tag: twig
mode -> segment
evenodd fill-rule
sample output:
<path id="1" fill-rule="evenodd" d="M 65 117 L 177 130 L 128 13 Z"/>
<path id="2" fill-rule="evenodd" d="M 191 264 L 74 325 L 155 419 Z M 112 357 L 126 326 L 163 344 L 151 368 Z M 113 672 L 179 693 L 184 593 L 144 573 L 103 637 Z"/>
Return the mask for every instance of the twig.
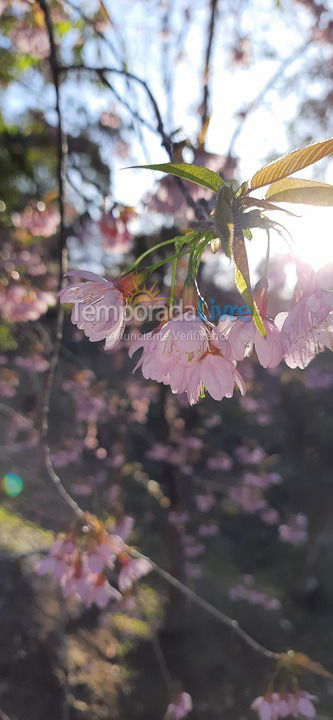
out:
<path id="1" fill-rule="evenodd" d="M 59 255 L 59 289 L 61 288 L 63 276 L 67 269 L 67 257 L 64 198 L 64 181 L 66 146 L 63 133 L 59 86 L 59 67 L 50 11 L 46 0 L 38 0 L 44 14 L 45 22 L 49 38 L 50 48 L 49 61 L 56 97 L 56 102 L 55 106 L 58 120 L 57 125 L 57 141 L 56 145 L 57 161 L 58 200 L 60 216 L 59 241 L 58 249 Z M 64 310 L 58 299 L 56 330 L 56 337 L 50 364 L 43 401 L 41 417 L 41 442 L 46 468 L 51 479 L 59 494 L 76 514 L 82 516 L 82 511 L 63 485 L 53 466 L 48 440 L 50 404 L 54 378 L 58 362 L 63 329 Z"/>
<path id="2" fill-rule="evenodd" d="M 108 73 L 117 75 L 133 81 L 143 88 L 149 99 L 152 106 L 156 121 L 156 130 L 161 138 L 161 144 L 165 149 L 171 161 L 173 160 L 173 144 L 168 134 L 166 133 L 158 104 L 153 94 L 145 80 L 134 74 L 123 69 L 110 67 L 93 67 L 82 64 L 73 64 L 66 66 L 61 66 L 58 71 L 62 73 L 73 71 L 85 71 L 90 73 L 94 73 L 100 77 L 103 82 L 107 81 L 105 77 Z M 175 177 L 175 181 L 181 190 L 188 204 L 193 210 L 199 222 L 207 224 L 207 217 L 201 206 L 194 201 L 186 186 L 181 178 Z"/>
<path id="3" fill-rule="evenodd" d="M 210 86 L 209 88 L 210 74 L 210 64 L 216 20 L 216 15 L 218 3 L 218 0 L 210 0 L 210 15 L 206 50 L 205 55 L 203 77 L 203 97 L 201 105 L 201 127 L 198 139 L 198 143 L 200 147 L 204 146 L 206 136 L 210 120 L 209 98 Z"/>

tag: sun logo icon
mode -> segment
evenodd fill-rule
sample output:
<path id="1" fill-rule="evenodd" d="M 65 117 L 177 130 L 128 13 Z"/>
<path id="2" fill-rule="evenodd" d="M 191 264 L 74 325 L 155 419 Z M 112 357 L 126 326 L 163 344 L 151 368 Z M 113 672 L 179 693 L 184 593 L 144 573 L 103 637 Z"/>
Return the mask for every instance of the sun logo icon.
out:
<path id="1" fill-rule="evenodd" d="M 162 307 L 166 301 L 164 297 L 159 294 L 159 290 L 156 282 L 151 286 L 153 287 L 148 288 L 145 283 L 143 285 L 139 282 L 135 284 L 134 290 L 128 299 L 129 304 L 134 308 L 138 307 L 140 305 L 152 305 L 155 307 Z"/>

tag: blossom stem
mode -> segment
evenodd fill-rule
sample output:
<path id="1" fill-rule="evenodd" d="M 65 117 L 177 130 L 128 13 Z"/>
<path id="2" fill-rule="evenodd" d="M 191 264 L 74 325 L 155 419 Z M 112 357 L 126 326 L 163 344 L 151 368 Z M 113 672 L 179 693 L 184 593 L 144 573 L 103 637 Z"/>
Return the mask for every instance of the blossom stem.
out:
<path id="1" fill-rule="evenodd" d="M 158 262 L 153 265 L 149 266 L 146 268 L 148 272 L 152 272 L 162 266 L 175 260 L 175 259 L 179 259 L 184 256 L 188 254 L 190 252 L 190 248 L 189 248 L 179 253 L 177 253 L 171 256 L 169 256 L 163 260 Z"/>
<path id="2" fill-rule="evenodd" d="M 142 260 L 150 254 L 164 246 L 171 244 L 175 242 L 175 238 L 170 239 L 157 244 L 147 250 L 143 253 L 130 265 L 120 275 L 124 275 L 134 270 L 142 261 Z"/>
<path id="3" fill-rule="evenodd" d="M 172 263 L 172 273 L 171 282 L 170 293 L 168 303 L 169 308 L 172 308 L 174 304 L 175 298 L 175 290 L 177 271 L 178 257 L 175 257 L 175 258 Z"/>

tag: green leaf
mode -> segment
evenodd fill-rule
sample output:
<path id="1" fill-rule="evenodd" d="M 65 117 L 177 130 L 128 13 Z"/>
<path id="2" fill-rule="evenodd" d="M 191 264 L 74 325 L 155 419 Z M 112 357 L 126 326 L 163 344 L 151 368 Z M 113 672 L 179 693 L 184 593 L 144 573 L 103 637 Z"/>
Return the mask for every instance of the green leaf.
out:
<path id="1" fill-rule="evenodd" d="M 250 182 L 250 186 L 251 190 L 264 186 L 282 179 L 304 168 L 333 153 L 333 137 L 326 140 L 294 151 L 271 163 L 255 173 Z"/>
<path id="2" fill-rule="evenodd" d="M 244 238 L 237 234 L 234 238 L 232 248 L 232 252 L 234 267 L 235 282 L 237 289 L 242 296 L 245 302 L 250 308 L 254 324 L 262 336 L 266 338 L 266 331 L 258 309 L 253 297 L 251 288 L 248 261 Z"/>
<path id="3" fill-rule="evenodd" d="M 125 169 L 129 169 L 137 168 L 155 170 L 165 173 L 171 174 L 198 185 L 207 188 L 216 192 L 224 185 L 223 179 L 216 173 L 206 168 L 192 164 L 182 163 L 164 163 L 165 164 L 131 166 L 133 167 Z"/>
<path id="4" fill-rule="evenodd" d="M 271 184 L 266 193 L 266 197 L 275 202 L 285 202 L 309 204 L 321 206 L 333 206 L 333 186 L 329 184 L 295 178 L 287 178 Z"/>

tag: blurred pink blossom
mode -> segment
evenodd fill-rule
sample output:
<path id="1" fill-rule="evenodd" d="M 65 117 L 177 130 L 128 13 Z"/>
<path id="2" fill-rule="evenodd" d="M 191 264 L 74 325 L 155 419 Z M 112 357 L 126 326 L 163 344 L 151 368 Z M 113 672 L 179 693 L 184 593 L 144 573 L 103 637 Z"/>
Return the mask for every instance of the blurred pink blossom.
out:
<path id="1" fill-rule="evenodd" d="M 265 459 L 266 455 L 264 449 L 259 446 L 253 449 L 245 446 L 239 446 L 235 452 L 235 456 L 238 461 L 242 464 L 246 465 L 259 464 Z"/>
<path id="2" fill-rule="evenodd" d="M 165 717 L 165 720 L 181 720 L 189 714 L 193 708 L 192 698 L 189 694 L 185 692 L 181 692 L 168 706 Z"/>
<path id="3" fill-rule="evenodd" d="M 131 213 L 123 211 L 119 213 L 119 217 L 114 216 L 114 214 L 110 213 L 108 214 L 104 213 L 99 222 L 99 228 L 102 234 L 104 241 L 104 248 L 118 254 L 122 254 L 129 251 L 133 243 L 133 235 L 128 231 L 127 224 L 132 218 Z"/>
<path id="4" fill-rule="evenodd" d="M 211 470 L 220 471 L 218 470 L 226 471 L 230 470 L 233 466 L 233 461 L 231 457 L 226 454 L 218 455 L 211 457 L 207 459 L 207 468 Z"/>
<path id="5" fill-rule="evenodd" d="M 306 542 L 308 538 L 307 525 L 307 517 L 301 513 L 299 513 L 291 517 L 288 524 L 283 524 L 279 526 L 279 535 L 281 540 L 288 543 L 295 544 L 300 544 Z"/>
<path id="6" fill-rule="evenodd" d="M 228 492 L 230 500 L 237 504 L 247 513 L 255 513 L 266 507 L 267 503 L 265 499 L 263 498 L 261 488 L 244 485 L 239 485 L 230 488 Z"/>
<path id="7" fill-rule="evenodd" d="M 59 468 L 66 467 L 69 463 L 73 463 L 77 462 L 82 452 L 82 441 L 72 439 L 71 441 L 67 440 L 65 446 L 56 451 L 52 451 L 52 461 L 55 467 Z"/>
<path id="8" fill-rule="evenodd" d="M 37 354 L 34 354 L 30 356 L 17 356 L 15 359 L 15 364 L 19 367 L 32 372 L 42 373 L 48 370 L 49 366 L 49 362 L 42 356 Z"/>
<path id="9" fill-rule="evenodd" d="M 16 283 L 6 288 L 0 288 L 0 310 L 3 316 L 10 322 L 22 322 L 30 320 L 37 320 L 43 314 L 47 312 L 49 306 L 55 305 L 55 297 L 52 293 Z"/>
<path id="10" fill-rule="evenodd" d="M 253 605 L 258 605 L 269 611 L 279 610 L 281 606 L 280 602 L 277 598 L 271 597 L 264 592 L 257 590 L 254 586 L 254 580 L 252 576 L 244 576 L 243 580 L 243 584 L 238 584 L 230 588 L 228 595 L 232 601 L 236 601 L 243 600 Z"/>
<path id="11" fill-rule="evenodd" d="M 215 499 L 213 495 L 210 495 L 207 494 L 203 495 L 196 495 L 195 498 L 197 506 L 198 509 L 202 512 L 207 512 L 214 507 L 215 503 Z"/>
<path id="12" fill-rule="evenodd" d="M 120 591 L 123 592 L 130 590 L 135 582 L 145 576 L 152 570 L 152 566 L 149 560 L 143 557 L 133 558 L 126 554 L 119 558 L 121 566 L 120 575 L 119 573 L 118 583 Z"/>
<path id="13" fill-rule="evenodd" d="M 198 532 L 201 537 L 204 538 L 213 537 L 219 534 L 219 526 L 213 523 L 206 524 L 200 524 L 198 528 Z"/>
<path id="14" fill-rule="evenodd" d="M 264 509 L 263 509 L 260 515 L 261 520 L 268 525 L 274 525 L 278 524 L 280 520 L 280 515 L 279 513 L 276 509 L 268 507 Z"/>
<path id="15" fill-rule="evenodd" d="M 0 396 L 8 398 L 15 396 L 19 383 L 19 378 L 15 372 L 6 368 L 0 368 Z"/>
<path id="16" fill-rule="evenodd" d="M 60 214 L 58 208 L 55 206 L 51 206 L 42 210 L 38 209 L 38 203 L 37 206 L 29 205 L 20 213 L 14 213 L 12 219 L 14 226 L 18 229 L 22 230 L 31 235 L 36 236 L 49 237 L 55 234 L 60 221 Z"/>
<path id="17" fill-rule="evenodd" d="M 50 52 L 50 47 L 48 35 L 45 29 L 37 26 L 33 27 L 30 27 L 25 23 L 21 25 L 17 24 L 10 33 L 10 37 L 14 45 L 20 52 L 25 53 L 34 57 L 42 59 L 47 58 Z"/>

